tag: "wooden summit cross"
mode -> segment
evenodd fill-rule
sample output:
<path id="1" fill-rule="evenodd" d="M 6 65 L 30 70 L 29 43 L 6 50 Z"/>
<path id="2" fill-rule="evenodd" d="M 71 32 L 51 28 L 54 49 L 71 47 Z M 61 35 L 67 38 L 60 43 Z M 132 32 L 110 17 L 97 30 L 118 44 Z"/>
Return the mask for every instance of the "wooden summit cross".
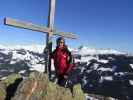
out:
<path id="1" fill-rule="evenodd" d="M 4 20 L 4 24 L 6 25 L 13 26 L 26 29 L 35 31 L 42 32 L 47 34 L 46 39 L 46 46 L 47 50 L 46 59 L 45 71 L 48 75 L 50 79 L 51 77 L 51 61 L 50 54 L 52 51 L 52 35 L 57 35 L 62 36 L 67 38 L 76 39 L 77 37 L 77 36 L 71 33 L 58 32 L 54 30 L 54 26 L 53 28 L 54 22 L 54 18 L 55 8 L 55 4 L 56 0 L 49 0 L 49 9 L 48 22 L 47 27 L 42 26 L 33 24 L 28 22 L 24 22 L 10 18 L 5 18 Z"/>

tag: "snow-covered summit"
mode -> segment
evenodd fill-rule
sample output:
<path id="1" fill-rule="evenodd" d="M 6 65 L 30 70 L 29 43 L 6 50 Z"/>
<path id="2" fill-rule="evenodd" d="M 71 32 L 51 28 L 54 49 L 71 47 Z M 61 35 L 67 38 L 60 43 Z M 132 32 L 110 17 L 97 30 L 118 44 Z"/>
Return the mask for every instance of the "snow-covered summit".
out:
<path id="1" fill-rule="evenodd" d="M 1 45 L 0 43 L 0 49 L 11 50 L 23 49 L 35 52 L 40 53 L 42 53 L 45 47 L 44 45 L 35 44 L 27 45 Z"/>
<path id="2" fill-rule="evenodd" d="M 84 46 L 81 47 L 75 50 L 73 50 L 74 53 L 82 55 L 91 55 L 104 54 L 113 54 L 117 55 L 121 54 L 125 54 L 127 53 L 116 51 L 118 50 L 110 49 L 99 49 L 91 48 Z"/>

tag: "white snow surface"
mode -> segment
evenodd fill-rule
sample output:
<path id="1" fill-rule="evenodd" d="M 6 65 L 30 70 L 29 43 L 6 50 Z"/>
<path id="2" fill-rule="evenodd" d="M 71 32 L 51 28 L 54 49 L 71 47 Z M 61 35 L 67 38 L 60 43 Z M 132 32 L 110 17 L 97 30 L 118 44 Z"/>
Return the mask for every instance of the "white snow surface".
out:
<path id="1" fill-rule="evenodd" d="M 87 56 L 85 57 L 81 57 L 80 63 L 81 62 L 88 62 L 89 60 L 96 59 L 95 57 L 91 56 Z"/>
<path id="2" fill-rule="evenodd" d="M 37 64 L 35 65 L 31 65 L 33 66 L 29 69 L 31 70 L 35 70 L 40 72 L 44 72 L 45 68 L 46 67 L 41 64 Z"/>
<path id="3" fill-rule="evenodd" d="M 102 68 L 98 68 L 97 70 L 102 71 L 111 71 L 112 73 L 112 68 L 108 68 L 100 67 Z"/>
<path id="4" fill-rule="evenodd" d="M 105 80 L 112 81 L 113 79 L 113 77 L 111 76 L 104 76 L 103 79 Z"/>
<path id="5" fill-rule="evenodd" d="M 133 80 L 129 80 L 130 85 L 133 85 Z"/>
<path id="6" fill-rule="evenodd" d="M 26 72 L 26 70 L 22 70 L 18 73 L 22 74 Z"/>
<path id="7" fill-rule="evenodd" d="M 133 64 L 130 64 L 130 65 L 133 70 Z"/>

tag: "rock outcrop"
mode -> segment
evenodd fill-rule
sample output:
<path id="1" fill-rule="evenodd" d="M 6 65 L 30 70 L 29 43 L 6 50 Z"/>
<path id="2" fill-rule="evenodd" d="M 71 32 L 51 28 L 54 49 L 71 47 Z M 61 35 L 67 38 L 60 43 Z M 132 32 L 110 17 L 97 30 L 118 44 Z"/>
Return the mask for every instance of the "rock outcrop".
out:
<path id="1" fill-rule="evenodd" d="M 22 80 L 21 76 L 18 74 L 12 74 L 10 75 L 6 77 L 4 77 L 6 78 L 0 81 L 1 83 L 0 82 L 1 86 L 2 91 L 1 89 L 0 92 L 4 91 L 4 96 L 6 97 L 2 100 L 8 100 L 12 99 L 10 98 L 13 97 L 15 92 L 17 88 L 17 87 Z M 1 100 L 3 99 L 0 99 Z"/>
<path id="2" fill-rule="evenodd" d="M 60 86 L 48 80 L 48 78 L 46 74 L 38 72 L 32 72 L 29 77 L 26 78 L 22 80 L 21 76 L 17 74 L 12 74 L 10 75 L 5 79 L 1 81 L 0 82 L 0 100 L 96 100 L 113 100 L 113 98 L 109 97 L 101 96 L 103 95 L 88 94 L 84 94 L 81 88 L 81 86 L 82 85 L 78 84 L 73 87 L 73 92 L 71 92 L 69 88 L 60 87 Z"/>
<path id="3" fill-rule="evenodd" d="M 0 100 L 5 100 L 6 96 L 6 85 L 2 82 L 0 82 Z"/>
<path id="4" fill-rule="evenodd" d="M 18 100 L 19 97 L 19 100 L 85 100 L 85 96 L 81 89 L 80 85 L 76 85 L 73 90 L 73 96 L 71 92 L 68 88 L 61 87 L 49 81 L 47 75 L 43 73 L 35 72 L 34 72 L 30 74 L 29 78 L 26 79 L 22 81 L 18 87 L 14 97 L 10 100 Z"/>

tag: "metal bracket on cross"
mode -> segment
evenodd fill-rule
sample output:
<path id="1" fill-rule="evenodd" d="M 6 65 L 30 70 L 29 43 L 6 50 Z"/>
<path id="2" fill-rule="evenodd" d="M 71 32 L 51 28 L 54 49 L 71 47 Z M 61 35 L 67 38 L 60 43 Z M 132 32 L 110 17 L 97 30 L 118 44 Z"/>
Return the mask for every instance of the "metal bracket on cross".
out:
<path id="1" fill-rule="evenodd" d="M 71 33 L 59 32 L 53 29 L 54 21 L 55 5 L 55 1 L 57 0 L 49 0 L 49 10 L 48 23 L 47 27 L 34 24 L 30 23 L 31 22 L 26 22 L 10 18 L 6 17 L 4 20 L 4 24 L 7 25 L 20 28 L 31 30 L 45 33 L 47 34 L 46 41 L 46 46 L 48 50 L 47 52 L 47 56 L 45 60 L 46 60 L 45 63 L 46 61 L 45 68 L 45 72 L 48 73 L 50 79 L 51 75 L 51 60 L 50 55 L 52 51 L 52 35 L 56 35 L 61 36 L 67 38 L 76 39 L 78 38 L 75 34 Z"/>

